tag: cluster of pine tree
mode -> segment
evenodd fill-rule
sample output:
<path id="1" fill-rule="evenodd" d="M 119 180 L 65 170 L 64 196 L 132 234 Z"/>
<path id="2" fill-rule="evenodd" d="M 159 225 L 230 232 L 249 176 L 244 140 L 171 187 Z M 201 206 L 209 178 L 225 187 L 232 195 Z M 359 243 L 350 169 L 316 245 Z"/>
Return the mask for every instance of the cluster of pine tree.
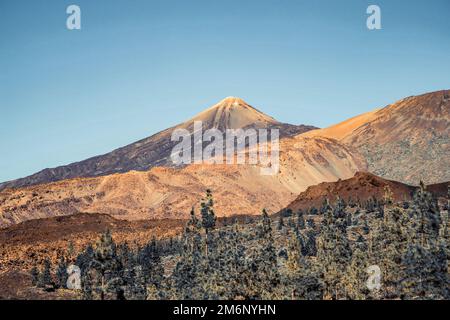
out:
<path id="1" fill-rule="evenodd" d="M 127 243 L 117 245 L 112 238 L 110 231 L 105 231 L 95 245 L 88 245 L 70 264 L 76 265 L 80 271 L 79 275 L 81 282 L 81 291 L 83 299 L 96 300 L 114 300 L 118 299 L 137 300 L 147 299 L 153 292 L 157 293 L 161 286 L 163 278 L 164 270 L 161 257 L 165 255 L 173 255 L 179 251 L 179 243 L 172 238 L 161 240 L 152 239 L 149 243 L 142 247 L 136 246 L 132 250 Z M 33 286 L 50 291 L 57 289 L 66 289 L 69 277 L 68 273 L 69 259 L 61 257 L 53 275 L 50 260 L 45 260 L 41 271 L 35 266 L 31 271 Z M 72 255 L 73 248 L 68 250 L 68 257 Z M 154 294 L 154 298 L 160 297 Z"/>
<path id="2" fill-rule="evenodd" d="M 75 261 L 82 271 L 81 278 L 83 298 L 88 299 L 357 299 L 450 299 L 448 262 L 450 256 L 448 204 L 441 208 L 422 183 L 412 202 L 393 204 L 391 191 L 387 188 L 383 200 L 371 199 L 365 202 L 337 199 L 333 206 L 326 199 L 320 209 L 300 210 L 294 214 L 291 210 L 284 211 L 279 215 L 277 227 L 273 229 L 271 219 L 264 209 L 259 221 L 250 220 L 245 223 L 233 223 L 217 228 L 212 195 L 209 189 L 201 205 L 199 217 L 192 208 L 190 218 L 180 238 L 175 240 L 153 240 L 144 247 L 131 249 L 125 244 L 116 246 L 109 231 L 102 235 L 95 246 L 88 246 Z M 63 272 L 66 262 L 62 259 L 56 271 L 56 276 L 52 278 L 50 265 L 47 261 L 42 272 L 33 269 L 33 282 L 42 287 L 52 284 L 63 288 L 67 275 Z M 375 266 L 380 270 L 378 287 L 368 286 L 370 266 Z"/>

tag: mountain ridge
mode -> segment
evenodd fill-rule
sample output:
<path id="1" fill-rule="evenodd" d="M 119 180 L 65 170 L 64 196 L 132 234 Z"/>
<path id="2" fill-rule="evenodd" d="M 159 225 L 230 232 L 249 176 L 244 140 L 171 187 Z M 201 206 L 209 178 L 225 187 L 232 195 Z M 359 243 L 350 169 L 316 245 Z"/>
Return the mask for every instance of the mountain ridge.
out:
<path id="1" fill-rule="evenodd" d="M 137 170 L 124 166 L 112 174 L 105 173 L 90 177 L 80 177 L 51 181 L 21 188 L 0 190 L 0 228 L 26 220 L 85 212 L 109 214 L 116 218 L 128 220 L 159 218 L 184 218 L 203 195 L 206 189 L 214 190 L 218 216 L 242 214 L 258 214 L 263 207 L 273 213 L 284 208 L 309 187 L 324 182 L 332 182 L 350 178 L 358 171 L 368 171 L 381 178 L 417 186 L 419 179 L 430 185 L 435 180 L 450 181 L 450 167 L 450 91 L 446 90 L 405 98 L 385 107 L 347 120 L 329 128 L 314 130 L 308 128 L 280 123 L 235 97 L 229 97 L 178 126 L 167 129 L 155 135 L 110 153 L 108 160 L 123 160 L 122 154 L 143 155 L 154 152 L 158 158 L 149 168 L 145 157 L 141 159 L 144 165 Z M 166 155 L 171 153 L 170 134 L 173 128 L 192 129 L 195 121 L 205 121 L 207 126 L 227 128 L 242 126 L 249 128 L 271 127 L 283 129 L 280 145 L 280 167 L 278 175 L 261 177 L 258 165 L 213 165 L 201 164 L 178 167 L 169 166 Z M 101 164 L 111 168 L 111 161 Z"/>
<path id="2" fill-rule="evenodd" d="M 411 96 L 397 101 L 382 108 L 355 117 L 330 127 L 311 131 L 304 133 L 305 136 L 321 136 L 336 139 L 342 143 L 353 146 L 366 160 L 368 164 L 368 171 L 382 177 L 410 184 L 418 184 L 420 180 L 430 184 L 450 181 L 450 90 L 441 90 L 415 96 Z"/>
<path id="3" fill-rule="evenodd" d="M 312 126 L 302 125 L 293 125 L 280 122 L 251 106 L 241 99 L 236 97 L 228 97 L 198 114 L 189 120 L 122 147 L 116 149 L 110 152 L 66 165 L 45 169 L 26 177 L 0 183 L 0 190 L 8 188 L 17 188 L 80 177 L 88 177 L 103 176 L 116 173 L 124 173 L 132 170 L 145 171 L 153 167 L 162 166 L 173 167 L 174 165 L 170 159 L 172 148 L 179 142 L 171 141 L 171 133 L 177 129 L 184 129 L 193 130 L 193 122 L 198 121 L 203 121 L 205 129 L 216 128 L 220 130 L 241 128 L 245 129 L 250 128 L 260 129 L 262 128 L 279 129 L 281 138 L 293 136 L 316 128 Z"/>
<path id="4" fill-rule="evenodd" d="M 357 171 L 365 169 L 366 163 L 348 147 L 332 139 L 320 137 L 305 137 L 297 136 L 280 140 L 280 167 L 277 175 L 260 175 L 260 166 L 245 164 L 241 165 L 193 164 L 180 168 L 154 167 L 146 171 L 132 171 L 97 177 L 74 178 L 16 189 L 7 189 L 0 191 L 0 228 L 28 220 L 75 214 L 81 212 L 108 214 L 119 219 L 130 220 L 172 218 L 187 218 L 191 207 L 197 204 L 203 196 L 206 189 L 212 189 L 217 207 L 216 216 L 225 216 L 242 214 L 257 215 L 264 207 L 270 212 L 276 212 L 290 203 L 298 193 L 304 190 L 309 186 L 324 181 L 334 181 L 340 178 L 349 178 Z"/>

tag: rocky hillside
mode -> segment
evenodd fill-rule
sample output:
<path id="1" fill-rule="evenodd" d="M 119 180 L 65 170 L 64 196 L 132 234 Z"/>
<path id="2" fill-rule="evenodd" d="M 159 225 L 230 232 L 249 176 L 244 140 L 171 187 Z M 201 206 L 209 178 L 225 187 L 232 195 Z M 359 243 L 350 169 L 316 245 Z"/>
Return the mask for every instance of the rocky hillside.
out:
<path id="1" fill-rule="evenodd" d="M 181 169 L 157 167 L 144 172 L 138 171 L 88 178 L 76 178 L 18 189 L 7 189 L 0 192 L 0 227 L 6 227 L 26 220 L 73 214 L 83 212 L 108 214 L 120 219 L 132 220 L 162 218 L 182 218 L 187 217 L 192 206 L 198 204 L 206 189 L 212 189 L 217 206 L 217 216 L 227 216 L 237 214 L 259 214 L 264 207 L 272 213 L 280 210 L 293 201 L 298 193 L 303 191 L 309 186 L 325 181 L 333 181 L 352 177 L 356 171 L 365 170 L 365 162 L 349 148 L 332 139 L 317 137 L 299 137 L 282 139 L 280 147 L 280 169 L 278 175 L 261 175 L 260 168 L 255 165 L 190 165 Z"/>
<path id="2" fill-rule="evenodd" d="M 385 108 L 356 117 L 329 128 L 316 130 L 306 133 L 307 136 L 323 136 L 336 139 L 355 148 L 363 155 L 367 162 L 369 171 L 382 177 L 411 184 L 418 184 L 420 180 L 429 184 L 450 181 L 450 90 L 444 90 L 406 98 L 385 107 Z"/>
<path id="3" fill-rule="evenodd" d="M 314 186 L 308 187 L 306 191 L 302 192 L 298 196 L 287 208 L 292 209 L 294 212 L 300 209 L 308 209 L 312 207 L 320 208 L 325 198 L 334 201 L 338 196 L 346 201 L 352 200 L 355 201 L 359 200 L 363 202 L 373 197 L 377 199 L 384 199 L 386 186 L 392 193 L 392 197 L 394 201 L 406 201 L 411 199 L 418 187 L 409 185 L 394 181 L 384 179 L 367 172 L 357 172 L 355 176 L 349 179 L 341 180 L 334 182 L 324 182 Z M 450 182 L 427 186 L 427 188 L 435 197 L 446 197 L 448 188 Z"/>
<path id="4" fill-rule="evenodd" d="M 134 221 L 117 220 L 108 215 L 96 214 L 85 214 L 81 213 L 69 216 L 48 218 L 28 221 L 12 226 L 6 229 L 0 229 L 0 274 L 4 271 L 13 269 L 26 270 L 30 268 L 30 261 L 42 262 L 44 258 L 48 258 L 56 264 L 59 254 L 66 254 L 69 248 L 69 242 L 73 244 L 74 250 L 78 251 L 89 243 L 95 243 L 99 234 L 108 230 L 112 231 L 119 242 L 142 245 L 146 243 L 153 237 L 170 237 L 180 234 L 186 222 L 182 220 L 168 220 L 164 219 L 156 220 Z"/>

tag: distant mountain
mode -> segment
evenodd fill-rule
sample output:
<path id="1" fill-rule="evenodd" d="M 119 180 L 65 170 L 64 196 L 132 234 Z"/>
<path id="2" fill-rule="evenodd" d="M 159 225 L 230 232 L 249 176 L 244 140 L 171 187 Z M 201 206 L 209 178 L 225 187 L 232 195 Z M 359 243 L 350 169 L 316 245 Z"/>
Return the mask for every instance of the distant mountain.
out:
<path id="1" fill-rule="evenodd" d="M 406 98 L 378 110 L 361 115 L 325 129 L 320 129 L 308 132 L 304 136 L 322 136 L 336 139 L 356 149 L 363 155 L 367 162 L 369 171 L 384 178 L 391 179 L 411 184 L 418 184 L 421 179 L 428 184 L 442 182 L 450 180 L 450 90 L 444 90 Z"/>
<path id="2" fill-rule="evenodd" d="M 192 132 L 194 121 L 203 121 L 203 130 L 214 128 L 222 130 L 229 129 L 266 128 L 270 129 L 279 128 L 281 137 L 293 136 L 316 128 L 312 126 L 284 124 L 278 121 L 254 108 L 241 99 L 234 97 L 228 97 L 210 108 L 202 112 L 190 120 L 129 145 L 118 149 L 106 154 L 94 157 L 86 160 L 55 168 L 43 170 L 30 176 L 0 184 L 0 190 L 7 188 L 21 187 L 57 181 L 79 177 L 89 177 L 102 176 L 110 174 L 127 172 L 131 170 L 145 171 L 156 166 L 173 166 L 170 156 L 172 149 L 179 142 L 171 142 L 171 133 L 177 129 L 187 129 Z"/>
<path id="3" fill-rule="evenodd" d="M 6 227 L 27 220 L 73 214 L 81 212 L 109 214 L 115 218 L 130 220 L 160 218 L 183 218 L 187 216 L 191 207 L 199 202 L 207 188 L 213 191 L 217 207 L 216 212 L 220 217 L 241 214 L 259 214 L 262 208 L 266 208 L 271 212 L 276 212 L 286 207 L 303 192 L 297 202 L 300 206 L 305 196 L 306 202 L 318 205 L 326 194 L 333 200 L 338 194 L 344 197 L 361 198 L 382 195 L 384 184 L 392 187 L 395 197 L 408 197 L 420 180 L 430 183 L 450 181 L 450 91 L 440 91 L 415 97 L 407 98 L 381 109 L 358 116 L 326 129 L 309 130 L 313 127 L 283 124 L 257 110 L 238 98 L 227 98 L 182 124 L 108 154 L 56 169 L 49 169 L 30 177 L 4 184 L 3 187 L 27 185 L 31 186 L 0 191 L 0 227 Z M 279 174 L 271 176 L 261 175 L 258 165 L 214 165 L 200 164 L 174 168 L 169 158 L 174 143 L 170 142 L 171 131 L 178 128 L 192 131 L 194 121 L 202 121 L 205 128 L 233 129 L 240 128 L 279 128 L 281 133 Z M 350 183 L 338 180 L 352 178 L 359 171 L 370 171 L 378 176 L 360 173 Z M 336 182 L 318 188 L 310 187 L 325 182 Z"/>
<path id="4" fill-rule="evenodd" d="M 418 187 L 405 184 L 395 181 L 388 180 L 366 172 L 357 172 L 355 176 L 349 179 L 332 182 L 324 182 L 307 188 L 307 190 L 299 194 L 295 200 L 286 207 L 296 212 L 300 209 L 308 209 L 312 207 L 320 208 L 326 198 L 331 202 L 335 201 L 338 196 L 346 201 L 352 200 L 354 201 L 359 200 L 363 202 L 373 197 L 377 199 L 383 199 L 386 186 L 392 191 L 394 201 L 410 200 Z M 446 197 L 448 188 L 450 182 L 427 186 L 427 189 L 436 197 Z"/>
<path id="5" fill-rule="evenodd" d="M 183 168 L 156 167 L 144 172 L 135 171 L 98 177 L 69 179 L 61 181 L 16 189 L 7 189 L 0 192 L 0 229 L 27 220 L 74 214 L 81 212 L 108 214 L 116 218 L 130 220 L 162 218 L 187 218 L 192 206 L 197 206 L 207 188 L 213 191 L 216 207 L 215 211 L 218 216 L 226 216 L 242 214 L 259 214 L 263 208 L 275 213 L 290 203 L 298 193 L 317 183 L 352 177 L 354 173 L 365 168 L 365 162 L 345 146 L 332 139 L 317 137 L 294 137 L 282 139 L 280 147 L 280 169 L 278 175 L 261 175 L 259 167 L 254 165 L 190 165 Z"/>

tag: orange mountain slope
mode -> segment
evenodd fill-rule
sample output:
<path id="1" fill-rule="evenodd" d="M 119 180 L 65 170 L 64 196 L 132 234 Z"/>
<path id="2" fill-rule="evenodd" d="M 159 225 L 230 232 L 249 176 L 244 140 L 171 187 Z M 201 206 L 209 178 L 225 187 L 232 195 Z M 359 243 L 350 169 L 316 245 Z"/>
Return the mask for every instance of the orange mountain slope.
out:
<path id="1" fill-rule="evenodd" d="M 430 184 L 442 182 L 450 180 L 450 90 L 444 90 L 406 98 L 378 110 L 364 114 L 325 129 L 311 131 L 304 134 L 306 136 L 322 136 L 336 139 L 345 144 L 353 147 L 365 158 L 368 164 L 368 170 L 382 177 L 412 184 L 418 184 L 420 180 Z"/>
<path id="2" fill-rule="evenodd" d="M 331 139 L 319 137 L 295 137 L 282 140 L 280 148 L 280 172 L 276 175 L 261 175 L 259 166 L 253 165 L 190 165 L 181 169 L 157 167 L 144 172 L 136 171 L 99 177 L 70 179 L 57 182 L 18 189 L 7 189 L 0 192 L 0 226 L 4 227 L 27 220 L 85 212 L 110 214 L 116 218 L 130 220 L 160 218 L 183 218 L 188 216 L 191 207 L 198 204 L 206 189 L 211 189 L 214 194 L 218 216 L 227 216 L 235 214 L 259 214 L 263 208 L 276 212 L 290 203 L 298 193 L 310 186 L 321 182 L 349 178 L 356 172 L 365 168 L 365 162 L 349 148 Z"/>
<path id="3" fill-rule="evenodd" d="M 392 200 L 397 201 L 410 200 L 418 187 L 405 184 L 395 181 L 387 180 L 366 172 L 357 172 L 355 176 L 349 179 L 341 180 L 334 182 L 324 182 L 307 188 L 304 192 L 300 193 L 294 201 L 287 207 L 293 210 L 294 212 L 300 209 L 308 209 L 312 207 L 320 208 L 326 198 L 331 202 L 335 201 L 338 196 L 346 201 L 350 200 L 363 202 L 373 197 L 380 200 L 384 198 L 385 194 L 385 188 L 388 188 L 392 193 Z M 447 192 L 450 182 L 427 186 L 427 188 L 435 197 L 447 197 Z"/>

